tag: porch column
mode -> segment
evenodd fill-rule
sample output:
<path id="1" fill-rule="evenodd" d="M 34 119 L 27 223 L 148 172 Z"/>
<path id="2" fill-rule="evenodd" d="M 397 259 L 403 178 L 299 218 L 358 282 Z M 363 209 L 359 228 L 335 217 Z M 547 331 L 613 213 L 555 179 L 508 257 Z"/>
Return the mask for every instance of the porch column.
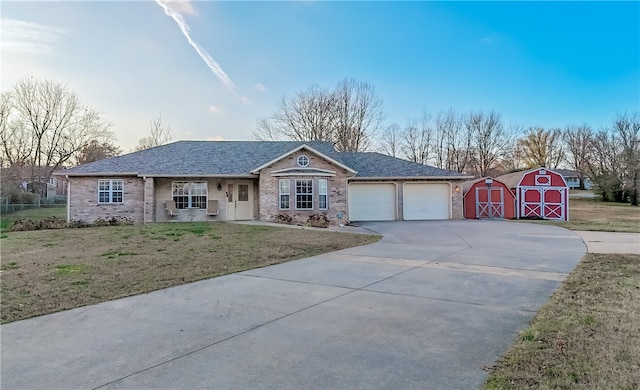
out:
<path id="1" fill-rule="evenodd" d="M 151 177 L 144 177 L 144 208 L 143 223 L 148 223 L 155 222 L 155 202 L 154 179 Z"/>

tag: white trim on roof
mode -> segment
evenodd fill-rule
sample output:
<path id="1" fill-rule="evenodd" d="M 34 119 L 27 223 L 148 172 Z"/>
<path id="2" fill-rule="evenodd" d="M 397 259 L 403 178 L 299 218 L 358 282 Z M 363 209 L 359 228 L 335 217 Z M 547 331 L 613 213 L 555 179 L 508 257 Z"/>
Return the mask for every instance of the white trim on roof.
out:
<path id="1" fill-rule="evenodd" d="M 313 168 L 305 167 L 307 168 L 295 167 L 290 167 L 272 171 L 270 172 L 272 175 L 277 174 L 290 172 L 294 171 L 298 172 L 305 171 L 321 173 L 326 173 L 333 174 L 337 173 L 334 171 L 325 169 L 317 168 Z"/>
<path id="2" fill-rule="evenodd" d="M 352 173 L 357 173 L 356 171 L 349 167 L 339 162 L 309 146 L 305 144 L 301 144 L 301 145 L 282 155 L 256 168 L 250 172 L 254 174 L 258 174 L 260 170 L 302 149 L 305 149 L 337 165 L 342 168 L 347 170 Z"/>

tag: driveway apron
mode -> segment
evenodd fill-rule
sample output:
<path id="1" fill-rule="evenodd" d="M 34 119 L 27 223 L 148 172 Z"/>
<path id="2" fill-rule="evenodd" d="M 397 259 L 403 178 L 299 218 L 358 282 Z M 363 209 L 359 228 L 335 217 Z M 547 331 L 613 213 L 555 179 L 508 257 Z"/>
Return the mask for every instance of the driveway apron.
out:
<path id="1" fill-rule="evenodd" d="M 122 388 L 315 389 L 461 389 L 478 388 L 487 377 L 486 369 L 495 362 L 584 255 L 586 247 L 578 235 L 558 227 L 495 221 L 404 222 L 366 223 L 367 228 L 384 236 L 379 242 L 265 268 L 258 269 L 12 323 L 1 326 L 1 389 L 118 389 Z"/>

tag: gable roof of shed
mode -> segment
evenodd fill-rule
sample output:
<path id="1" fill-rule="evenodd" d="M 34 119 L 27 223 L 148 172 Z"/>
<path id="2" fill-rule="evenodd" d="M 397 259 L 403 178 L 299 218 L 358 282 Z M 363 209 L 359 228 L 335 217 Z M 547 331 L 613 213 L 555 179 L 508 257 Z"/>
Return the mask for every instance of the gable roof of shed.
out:
<path id="1" fill-rule="evenodd" d="M 470 178 L 454 171 L 440 169 L 372 152 L 337 152 L 331 142 L 323 141 L 300 142 L 296 141 L 178 141 L 172 143 L 90 163 L 67 169 L 62 173 L 71 176 L 86 176 L 123 175 L 177 177 L 180 176 L 227 176 L 246 177 L 255 176 L 257 171 L 301 148 L 306 145 L 311 152 L 319 153 L 335 163 L 356 173 L 356 177 L 376 178 L 425 177 L 460 178 Z"/>

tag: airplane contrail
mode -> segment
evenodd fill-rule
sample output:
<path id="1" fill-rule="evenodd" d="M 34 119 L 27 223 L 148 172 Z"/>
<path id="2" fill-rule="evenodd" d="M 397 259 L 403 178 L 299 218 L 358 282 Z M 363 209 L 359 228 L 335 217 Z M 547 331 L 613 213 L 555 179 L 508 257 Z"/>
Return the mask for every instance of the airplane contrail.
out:
<path id="1" fill-rule="evenodd" d="M 156 0 L 157 4 L 162 7 L 166 15 L 171 17 L 176 22 L 183 34 L 187 39 L 188 43 L 192 46 L 200 57 L 225 87 L 235 94 L 234 85 L 232 81 L 216 61 L 196 42 L 192 38 L 190 34 L 190 28 L 181 13 L 171 7 L 171 1 L 165 0 Z"/>

